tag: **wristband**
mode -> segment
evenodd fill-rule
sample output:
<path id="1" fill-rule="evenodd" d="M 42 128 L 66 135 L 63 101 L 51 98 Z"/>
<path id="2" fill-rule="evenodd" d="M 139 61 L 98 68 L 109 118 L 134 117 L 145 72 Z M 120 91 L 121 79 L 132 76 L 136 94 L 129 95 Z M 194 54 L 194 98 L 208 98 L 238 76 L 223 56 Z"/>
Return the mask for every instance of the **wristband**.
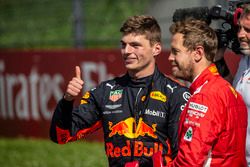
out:
<path id="1" fill-rule="evenodd" d="M 73 101 L 74 97 L 67 93 L 65 93 L 63 97 L 66 101 Z"/>
<path id="2" fill-rule="evenodd" d="M 217 68 L 219 73 L 223 78 L 229 75 L 230 73 L 230 72 L 226 63 L 224 57 L 223 58 L 215 62 L 214 62 Z"/>

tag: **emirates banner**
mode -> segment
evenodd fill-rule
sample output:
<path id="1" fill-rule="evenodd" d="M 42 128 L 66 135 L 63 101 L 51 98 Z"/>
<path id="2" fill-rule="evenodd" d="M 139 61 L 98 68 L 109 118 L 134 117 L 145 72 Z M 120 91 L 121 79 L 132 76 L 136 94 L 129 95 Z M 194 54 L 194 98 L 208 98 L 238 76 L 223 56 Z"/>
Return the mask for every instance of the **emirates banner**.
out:
<path id="1" fill-rule="evenodd" d="M 11 50 L 0 50 L 0 133 L 0 137 L 33 137 L 48 138 L 49 134 L 49 129 L 51 118 L 57 102 L 61 99 L 66 88 L 68 82 L 75 74 L 75 66 L 80 66 L 82 78 L 84 81 L 84 85 L 83 92 L 97 86 L 100 82 L 120 75 L 126 73 L 121 55 L 119 50 L 34 50 L 29 51 Z M 169 51 L 164 51 L 157 59 L 157 63 L 160 70 L 169 76 L 171 73 L 171 68 L 168 59 Z M 230 67 L 231 72 L 235 73 L 238 65 L 239 57 L 230 52 L 228 52 L 225 57 Z M 96 135 L 88 137 L 93 140 L 96 136 Z M 75 104 L 77 105 L 80 98 L 80 95 Z"/>

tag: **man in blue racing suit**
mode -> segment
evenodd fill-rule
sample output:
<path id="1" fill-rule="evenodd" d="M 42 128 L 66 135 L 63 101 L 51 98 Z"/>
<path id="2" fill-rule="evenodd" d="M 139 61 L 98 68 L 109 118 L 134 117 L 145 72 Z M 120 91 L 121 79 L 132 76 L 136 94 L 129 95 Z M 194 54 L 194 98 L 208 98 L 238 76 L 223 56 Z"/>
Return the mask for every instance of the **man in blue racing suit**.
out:
<path id="1" fill-rule="evenodd" d="M 129 164 L 137 164 L 141 167 L 148 167 L 153 166 L 152 155 L 160 150 L 165 162 L 170 161 L 177 155 L 177 138 L 179 117 L 190 95 L 187 88 L 167 77 L 158 70 L 156 63 L 156 58 L 161 52 L 162 47 L 161 42 L 161 32 L 160 27 L 154 17 L 141 15 L 130 17 L 123 25 L 120 30 L 122 34 L 121 43 L 121 52 L 127 72 L 122 76 L 101 83 L 100 85 L 84 94 L 81 100 L 81 104 L 76 108 L 73 107 L 73 101 L 81 91 L 83 83 L 80 68 L 76 67 L 76 75 L 69 83 L 65 95 L 58 103 L 51 122 L 50 136 L 53 141 L 57 143 L 62 144 L 80 139 L 100 128 L 103 127 L 106 154 L 109 161 L 109 166 L 114 167 L 122 167 Z"/>

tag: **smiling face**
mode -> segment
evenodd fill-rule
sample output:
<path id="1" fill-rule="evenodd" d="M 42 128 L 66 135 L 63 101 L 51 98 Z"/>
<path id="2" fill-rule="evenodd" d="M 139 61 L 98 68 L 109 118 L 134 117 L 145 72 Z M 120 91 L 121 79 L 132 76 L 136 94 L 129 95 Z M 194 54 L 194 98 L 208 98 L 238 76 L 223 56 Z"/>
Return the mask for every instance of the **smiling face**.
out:
<path id="1" fill-rule="evenodd" d="M 159 43 L 150 44 L 150 42 L 146 37 L 145 35 L 135 34 L 136 33 L 131 33 L 123 36 L 121 40 L 121 52 L 124 62 L 125 66 L 127 69 L 130 76 L 134 78 L 140 78 L 148 76 L 152 74 L 153 74 L 155 67 L 155 58 L 161 51 L 161 44 Z"/>
<path id="2" fill-rule="evenodd" d="M 171 39 L 171 50 L 170 55 L 168 59 L 171 63 L 172 67 L 172 73 L 175 77 L 189 81 L 192 81 L 194 77 L 194 72 L 193 68 L 194 68 L 193 56 L 193 52 L 188 50 L 187 48 L 183 46 L 183 34 L 179 33 L 177 33 L 173 35 Z"/>

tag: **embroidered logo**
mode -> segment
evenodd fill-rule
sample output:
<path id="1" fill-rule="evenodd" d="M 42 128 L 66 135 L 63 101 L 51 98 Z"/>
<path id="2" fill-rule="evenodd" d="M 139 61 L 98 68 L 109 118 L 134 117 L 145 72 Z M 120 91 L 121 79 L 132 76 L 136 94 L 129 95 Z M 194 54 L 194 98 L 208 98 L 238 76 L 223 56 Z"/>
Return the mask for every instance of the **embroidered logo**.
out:
<path id="1" fill-rule="evenodd" d="M 112 90 L 115 86 L 116 85 L 112 85 L 108 83 L 106 83 L 106 86 L 111 88 Z"/>
<path id="2" fill-rule="evenodd" d="M 184 138 L 184 140 L 189 141 L 189 142 L 192 141 L 193 131 L 192 127 L 189 127 L 186 132 Z"/>
<path id="3" fill-rule="evenodd" d="M 122 96 L 123 90 L 113 90 L 115 91 L 110 91 L 109 101 L 110 100 L 112 101 L 115 102 L 121 98 Z"/>
<path id="4" fill-rule="evenodd" d="M 87 104 L 88 103 L 87 100 L 88 99 L 90 98 L 90 92 L 86 92 L 82 97 L 80 103 L 81 104 Z"/>
<path id="5" fill-rule="evenodd" d="M 83 99 L 87 99 L 90 98 L 90 92 L 86 92 L 82 97 Z"/>
<path id="6" fill-rule="evenodd" d="M 199 111 L 203 113 L 206 113 L 208 109 L 208 107 L 204 105 L 193 102 L 190 102 L 188 108 L 194 110 Z"/>
<path id="7" fill-rule="evenodd" d="M 150 94 L 150 98 L 164 102 L 168 101 L 167 100 L 166 94 L 165 96 L 162 92 L 158 91 L 152 91 Z"/>

